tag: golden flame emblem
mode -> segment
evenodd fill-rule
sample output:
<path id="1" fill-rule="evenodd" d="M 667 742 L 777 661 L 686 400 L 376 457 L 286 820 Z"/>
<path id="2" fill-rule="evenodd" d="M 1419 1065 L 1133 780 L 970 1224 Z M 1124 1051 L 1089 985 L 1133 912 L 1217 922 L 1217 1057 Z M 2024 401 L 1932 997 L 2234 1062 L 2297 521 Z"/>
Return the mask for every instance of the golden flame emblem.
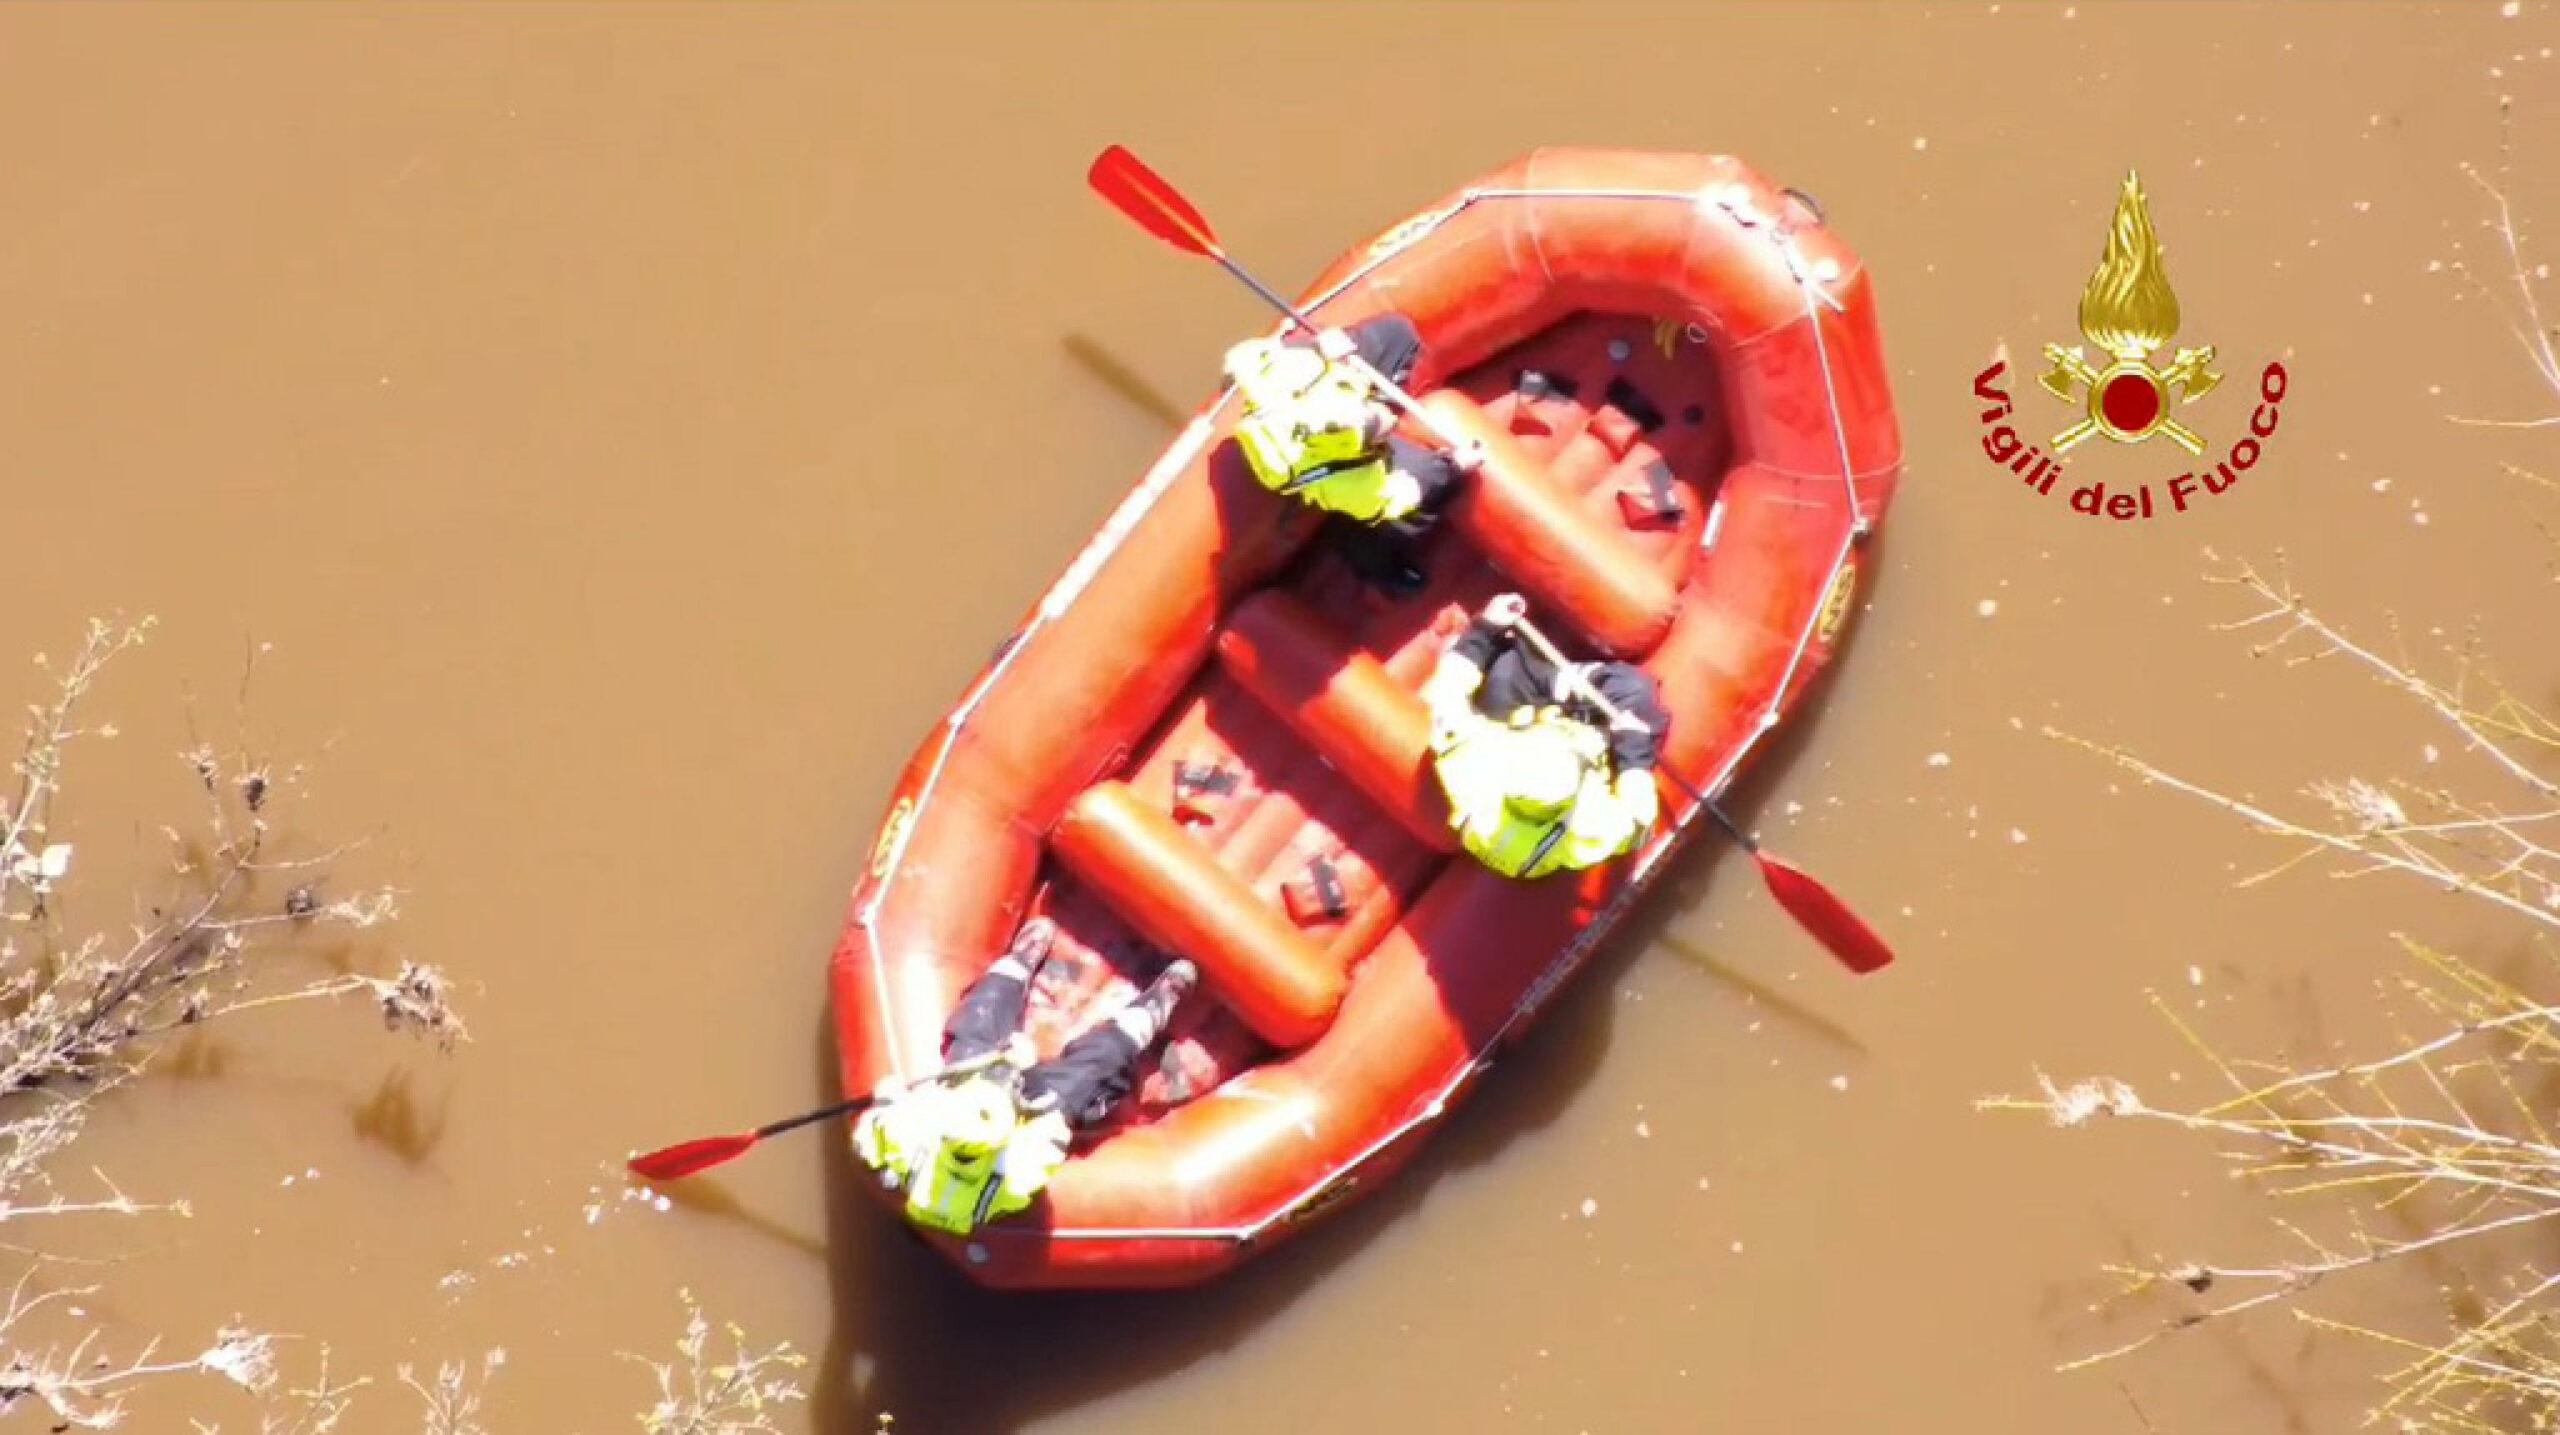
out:
<path id="1" fill-rule="evenodd" d="M 2221 379 L 2210 367 L 2216 353 L 2213 345 L 2178 349 L 2168 365 L 2154 370 L 2149 357 L 2176 335 L 2181 315 L 2137 173 L 2129 172 L 2118 198 L 2102 258 L 2081 295 L 2077 317 L 2085 339 L 2111 361 L 2101 368 L 2084 357 L 2080 346 L 2047 345 L 2044 352 L 2050 366 L 2039 382 L 2060 400 L 2085 405 L 2085 417 L 2053 437 L 2054 451 L 2063 453 L 2095 433 L 2129 444 L 2162 432 L 2191 453 L 2202 453 L 2202 439 L 2170 415 L 2171 401 L 2190 403 L 2211 390 Z"/>

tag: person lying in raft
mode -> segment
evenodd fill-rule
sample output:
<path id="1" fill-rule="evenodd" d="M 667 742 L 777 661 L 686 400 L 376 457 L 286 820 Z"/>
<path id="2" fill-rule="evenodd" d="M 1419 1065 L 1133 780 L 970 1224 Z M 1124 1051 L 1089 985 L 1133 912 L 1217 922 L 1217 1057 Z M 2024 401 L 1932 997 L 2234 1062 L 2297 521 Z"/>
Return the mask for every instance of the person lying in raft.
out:
<path id="1" fill-rule="evenodd" d="M 1668 722 L 1653 678 L 1631 663 L 1574 664 L 1570 673 L 1528 648 L 1514 630 L 1526 607 L 1516 593 L 1492 599 L 1443 655 L 1422 691 L 1432 722 L 1431 750 L 1451 807 L 1451 822 L 1467 851 L 1498 873 L 1523 880 L 1592 867 L 1636 848 L 1651 832 L 1659 802 L 1652 772 Z M 1592 685 L 1624 714 L 1624 722 L 1611 726 L 1573 678 Z"/>
<path id="2" fill-rule="evenodd" d="M 1342 329 L 1324 329 L 1311 340 L 1294 332 L 1284 339 L 1256 338 L 1237 343 L 1225 355 L 1224 371 L 1244 402 L 1235 437 L 1250 469 L 1265 487 L 1338 517 L 1344 556 L 1363 578 L 1397 594 L 1412 592 L 1426 579 L 1412 557 L 1460 478 L 1482 466 L 1483 448 L 1473 443 L 1447 454 L 1396 434 L 1397 413 L 1354 359 L 1355 355 L 1396 385 L 1407 383 L 1423 350 L 1415 325 L 1403 315 L 1387 312 Z"/>
<path id="3" fill-rule="evenodd" d="M 966 990 L 944 1029 L 945 1068 L 973 1067 L 965 1076 L 926 1076 L 911 1085 L 887 1077 L 853 1131 L 854 1152 L 889 1188 L 905 1188 L 907 1219 L 921 1226 L 958 1235 L 1026 1208 L 1064 1162 L 1073 1130 L 1102 1122 L 1131 1089 L 1139 1060 L 1162 1033 L 1173 1011 L 1198 981 L 1194 963 L 1177 958 L 1132 1002 L 1067 1043 L 1055 1058 L 1034 1063 L 1029 1039 L 1020 1032 L 1032 982 L 1055 937 L 1055 922 L 1043 916 L 1024 923 L 1010 949 Z"/>

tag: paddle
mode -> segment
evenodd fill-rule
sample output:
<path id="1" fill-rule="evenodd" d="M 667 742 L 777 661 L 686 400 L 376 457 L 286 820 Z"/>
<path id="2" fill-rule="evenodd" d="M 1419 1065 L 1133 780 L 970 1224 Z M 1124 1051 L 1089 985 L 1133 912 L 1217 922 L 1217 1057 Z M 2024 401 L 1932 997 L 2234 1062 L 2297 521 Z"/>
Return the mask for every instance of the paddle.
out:
<path id="1" fill-rule="evenodd" d="M 1667 768 L 1656 768 L 1698 808 L 1708 814 L 1723 832 L 1753 858 L 1772 897 L 1820 943 L 1855 973 L 1866 974 L 1880 969 L 1894 960 L 1890 948 L 1863 919 L 1813 877 L 1766 852 L 1695 785 Z M 1609 701 L 1528 619 L 1519 616 L 1510 624 L 1600 710 L 1613 725 L 1642 724 Z"/>
<path id="2" fill-rule="evenodd" d="M 874 1103 L 877 1093 L 867 1093 L 803 1114 L 761 1126 L 749 1132 L 690 1140 L 630 1158 L 626 1168 L 633 1174 L 653 1181 L 668 1181 L 688 1176 L 735 1159 L 768 1137 L 833 1118 L 856 1113 Z M 1001 1049 L 945 1067 L 918 1079 L 911 1086 L 973 1074 L 1005 1059 L 1005 1050 Z"/>
<path id="3" fill-rule="evenodd" d="M 1183 251 L 1211 259 L 1310 335 L 1318 333 L 1317 325 L 1286 299 L 1260 282 L 1228 255 L 1199 211 L 1178 191 L 1124 147 L 1114 144 L 1101 152 L 1087 171 L 1090 187 L 1143 228 Z M 1461 447 L 1465 437 L 1451 430 L 1406 391 L 1355 353 L 1350 359 L 1378 390 L 1400 409 L 1416 417 L 1453 451 Z"/>

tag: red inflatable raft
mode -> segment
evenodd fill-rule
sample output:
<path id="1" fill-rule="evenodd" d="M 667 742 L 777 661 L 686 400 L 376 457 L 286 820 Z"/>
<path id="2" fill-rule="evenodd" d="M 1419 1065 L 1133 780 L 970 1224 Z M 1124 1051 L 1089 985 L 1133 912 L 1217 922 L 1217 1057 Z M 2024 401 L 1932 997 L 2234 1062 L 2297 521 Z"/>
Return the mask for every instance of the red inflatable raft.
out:
<path id="1" fill-rule="evenodd" d="M 1301 507 L 1258 488 L 1227 436 L 1235 398 L 1224 392 L 1188 424 L 911 760 L 860 883 L 830 973 L 846 1090 L 931 1069 L 956 996 L 1036 908 L 1063 928 L 1035 994 L 1033 1032 L 1047 1051 L 1124 1000 L 1174 951 L 1196 959 L 1206 980 L 1113 1127 L 1080 1146 L 1033 1210 L 942 1246 L 978 1281 L 1005 1287 L 1169 1286 L 1213 1276 L 1386 1179 L 1627 912 L 1695 825 L 1688 802 L 1665 785 L 1664 819 L 1643 851 L 1583 876 L 1511 882 L 1453 852 L 1416 691 L 1443 644 L 1489 594 L 1516 588 L 1563 646 L 1643 662 L 1673 715 L 1663 763 L 1712 794 L 1727 784 L 1830 659 L 1852 607 L 1863 549 L 1893 490 L 1901 454 L 1867 273 L 1807 204 L 1728 157 L 1544 149 L 1465 188 L 1344 256 L 1307 294 L 1302 307 L 1335 326 L 1393 308 L 1414 320 L 1428 348 L 1412 386 L 1449 425 L 1484 438 L 1492 457 L 1429 542 L 1425 590 L 1391 602 L 1355 582 Z"/>

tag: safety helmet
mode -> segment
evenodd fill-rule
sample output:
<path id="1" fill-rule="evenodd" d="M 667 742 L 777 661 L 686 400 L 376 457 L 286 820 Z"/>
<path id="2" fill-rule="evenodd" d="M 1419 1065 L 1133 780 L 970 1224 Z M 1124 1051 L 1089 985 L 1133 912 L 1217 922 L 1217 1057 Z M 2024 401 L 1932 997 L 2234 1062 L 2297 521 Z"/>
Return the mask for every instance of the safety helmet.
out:
<path id="1" fill-rule="evenodd" d="M 1506 788 L 1505 806 L 1524 821 L 1549 822 L 1561 815 L 1579 791 L 1584 773 L 1584 760 L 1572 736 L 1559 720 L 1548 719 L 1509 728 L 1503 757 Z"/>
<path id="2" fill-rule="evenodd" d="M 994 1081 L 969 1081 L 948 1093 L 942 1117 L 942 1144 L 947 1154 L 966 1163 L 991 1156 L 1001 1148 L 1015 1121 L 1012 1096 Z"/>

